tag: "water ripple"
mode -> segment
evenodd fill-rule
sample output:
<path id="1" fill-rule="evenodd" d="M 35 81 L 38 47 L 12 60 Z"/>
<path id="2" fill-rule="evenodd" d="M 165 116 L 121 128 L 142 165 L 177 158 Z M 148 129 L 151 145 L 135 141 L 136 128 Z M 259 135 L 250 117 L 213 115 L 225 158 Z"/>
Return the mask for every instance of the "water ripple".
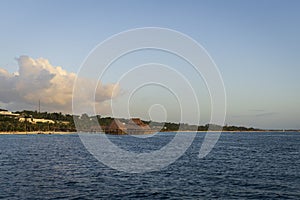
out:
<path id="1" fill-rule="evenodd" d="M 200 160 L 197 156 L 204 135 L 200 132 L 192 145 L 184 155 L 177 161 L 161 171 L 142 174 L 129 174 L 110 169 L 99 162 L 87 152 L 77 135 L 0 135 L 0 199 L 95 199 L 99 198 L 110 199 L 196 199 L 202 198 L 241 199 L 300 199 L 300 157 L 299 153 L 300 147 L 300 133 L 223 133 L 219 141 L 211 153 L 206 157 Z M 111 136 L 111 140 L 125 149 L 140 152 L 150 151 L 160 148 L 172 139 L 173 135 L 171 133 L 155 139 L 137 139 L 130 137 Z"/>

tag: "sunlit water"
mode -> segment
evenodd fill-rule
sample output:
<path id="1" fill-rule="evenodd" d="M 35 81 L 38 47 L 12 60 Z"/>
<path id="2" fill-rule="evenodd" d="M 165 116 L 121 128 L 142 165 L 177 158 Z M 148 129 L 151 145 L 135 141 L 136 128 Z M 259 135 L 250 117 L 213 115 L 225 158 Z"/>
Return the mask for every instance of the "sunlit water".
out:
<path id="1" fill-rule="evenodd" d="M 0 199 L 93 199 L 97 198 L 114 199 L 159 199 L 163 198 L 172 199 L 218 198 L 225 199 L 300 199 L 300 133 L 222 133 L 221 137 L 214 149 L 208 156 L 202 159 L 198 158 L 199 150 L 204 137 L 204 133 L 198 133 L 194 142 L 184 155 L 174 163 L 160 171 L 141 174 L 130 174 L 113 170 L 96 160 L 85 148 L 77 135 L 0 135 Z M 159 149 L 170 141 L 175 133 L 162 133 L 154 138 L 138 138 L 127 136 L 110 136 L 111 140 L 116 144 L 125 149 L 137 152 L 144 152 Z"/>

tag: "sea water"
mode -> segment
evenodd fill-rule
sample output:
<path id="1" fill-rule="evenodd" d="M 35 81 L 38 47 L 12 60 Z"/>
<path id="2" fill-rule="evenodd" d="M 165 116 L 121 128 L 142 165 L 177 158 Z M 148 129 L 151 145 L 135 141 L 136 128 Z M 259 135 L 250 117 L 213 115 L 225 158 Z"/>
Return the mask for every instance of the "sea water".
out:
<path id="1" fill-rule="evenodd" d="M 195 140 L 185 154 L 175 162 L 159 171 L 137 174 L 133 174 L 117 171 L 101 163 L 88 152 L 82 143 L 78 135 L 74 134 L 66 135 L 0 135 L 0 199 L 94 199 L 98 198 L 113 199 L 200 199 L 206 198 L 237 199 L 300 199 L 300 133 L 285 132 L 281 133 L 260 132 L 252 133 L 222 133 L 219 140 L 213 149 L 206 157 L 199 159 L 198 155 L 205 133 L 197 133 Z M 124 150 L 138 152 L 150 152 L 161 148 L 170 142 L 176 133 L 161 133 L 151 138 L 140 138 L 129 136 L 109 136 L 110 140 Z"/>

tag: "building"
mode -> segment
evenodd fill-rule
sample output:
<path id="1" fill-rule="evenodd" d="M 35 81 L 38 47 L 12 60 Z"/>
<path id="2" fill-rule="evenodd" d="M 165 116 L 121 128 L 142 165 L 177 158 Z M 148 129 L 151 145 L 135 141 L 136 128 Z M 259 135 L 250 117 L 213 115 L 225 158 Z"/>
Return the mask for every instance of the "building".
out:
<path id="1" fill-rule="evenodd" d="M 42 119 L 30 118 L 20 117 L 19 120 L 20 122 L 24 122 L 27 121 L 33 124 L 40 123 L 46 123 L 52 124 L 56 123 L 52 120 L 46 119 Z"/>
<path id="2" fill-rule="evenodd" d="M 126 134 L 127 130 L 127 129 L 124 122 L 119 121 L 121 120 L 115 119 L 111 122 L 111 124 L 106 128 L 105 132 L 107 133 L 116 134 Z"/>
<path id="3" fill-rule="evenodd" d="M 19 116 L 19 114 L 15 114 L 7 110 L 1 109 L 0 110 L 0 115 L 9 116 L 15 117 Z"/>
<path id="4" fill-rule="evenodd" d="M 13 113 L 9 111 L 4 109 L 0 109 L 0 116 L 4 116 L 13 118 L 18 119 L 19 122 L 25 122 L 25 121 L 29 122 L 33 124 L 41 123 L 45 123 L 54 124 L 55 122 L 54 120 L 48 119 L 41 119 L 33 118 L 30 114 L 30 116 L 25 117 L 22 115 Z M 71 122 L 65 121 L 56 121 L 56 123 L 65 124 L 63 125 L 67 125 Z"/>
<path id="5" fill-rule="evenodd" d="M 120 120 L 116 119 L 114 119 L 110 125 L 105 130 L 106 133 L 122 135 L 124 134 L 133 135 L 148 134 L 153 133 L 153 132 L 149 126 L 141 121 L 139 118 L 133 118 L 129 120 L 122 122 Z"/>

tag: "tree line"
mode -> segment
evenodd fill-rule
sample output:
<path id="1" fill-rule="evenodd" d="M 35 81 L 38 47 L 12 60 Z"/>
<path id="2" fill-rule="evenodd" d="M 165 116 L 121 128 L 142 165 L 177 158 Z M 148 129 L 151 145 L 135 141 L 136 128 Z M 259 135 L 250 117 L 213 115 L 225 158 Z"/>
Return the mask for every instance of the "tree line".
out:
<path id="1" fill-rule="evenodd" d="M 27 132 L 34 131 L 59 131 L 68 132 L 85 131 L 89 131 L 98 132 L 100 129 L 96 127 L 102 126 L 102 130 L 110 125 L 114 118 L 110 117 L 102 117 L 99 115 L 94 116 L 90 116 L 86 114 L 78 115 L 64 114 L 60 112 L 59 113 L 55 112 L 51 113 L 47 112 L 41 112 L 24 110 L 15 112 L 17 114 L 21 117 L 29 119 L 21 122 L 18 117 L 8 116 L 4 115 L 0 115 L 0 131 L 5 132 L 16 132 L 23 131 Z M 143 120 L 144 123 L 149 125 L 150 127 L 154 129 L 158 127 L 161 132 L 168 131 L 187 131 L 191 130 L 204 131 L 222 131 L 261 131 L 261 129 L 254 128 L 250 128 L 239 126 L 223 126 L 211 124 L 201 125 L 203 126 L 190 125 L 186 123 L 160 122 L 147 121 Z M 29 122 L 31 118 L 42 119 L 46 119 L 53 120 L 55 123 L 41 123 L 39 122 L 34 124 Z M 80 131 L 76 129 L 75 122 L 80 127 Z M 126 119 L 122 119 L 120 120 L 126 121 Z"/>

